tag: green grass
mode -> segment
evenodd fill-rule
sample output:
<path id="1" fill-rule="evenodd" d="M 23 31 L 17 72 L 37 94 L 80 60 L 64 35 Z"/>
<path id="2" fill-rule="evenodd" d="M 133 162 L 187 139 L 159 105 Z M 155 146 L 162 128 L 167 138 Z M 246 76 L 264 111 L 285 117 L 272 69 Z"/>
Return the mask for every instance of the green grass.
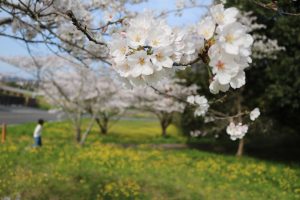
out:
<path id="1" fill-rule="evenodd" d="M 60 199 L 66 200 L 125 199 L 176 199 L 180 200 L 189 199 L 206 199 L 210 200 L 227 199 L 249 200 L 256 199 L 300 199 L 300 166 L 292 166 L 258 160 L 246 157 L 242 158 L 220 155 L 193 150 L 172 150 L 154 149 L 149 146 L 150 143 L 182 143 L 186 140 L 180 135 L 180 131 L 172 126 L 168 131 L 170 138 L 160 138 L 160 131 L 159 124 L 155 121 L 128 121 L 118 122 L 107 136 L 99 135 L 98 130 L 95 126 L 84 147 L 80 147 L 74 143 L 72 129 L 68 123 L 47 123 L 44 129 L 43 136 L 44 147 L 37 149 L 31 148 L 32 140 L 31 135 L 35 124 L 27 124 L 8 128 L 7 143 L 0 145 L 0 198 L 21 196 L 21 199 L 37 200 Z M 123 148 L 121 144 L 129 144 L 131 143 L 138 144 L 133 147 Z"/>
<path id="2" fill-rule="evenodd" d="M 106 136 L 100 138 L 103 143 L 110 143 L 133 144 L 141 144 L 139 143 L 147 144 L 152 143 L 150 144 L 169 143 L 186 143 L 186 138 L 181 135 L 181 131 L 176 127 L 172 125 L 168 128 L 167 133 L 168 133 L 166 138 L 161 137 L 161 129 L 157 121 L 149 120 L 131 121 L 123 120 L 125 121 L 120 121 L 112 126 L 109 132 Z M 93 131 L 97 132 L 97 129 L 93 129 Z"/>
<path id="3" fill-rule="evenodd" d="M 50 110 L 52 107 L 46 100 L 45 98 L 41 96 L 37 96 L 36 99 L 37 103 L 39 108 L 45 110 Z"/>
<path id="4" fill-rule="evenodd" d="M 146 112 L 141 110 L 133 109 L 135 108 L 130 108 L 128 109 L 127 109 L 125 113 L 126 117 L 144 118 L 152 119 L 156 119 L 156 118 L 155 114 L 154 114 L 150 112 Z"/>

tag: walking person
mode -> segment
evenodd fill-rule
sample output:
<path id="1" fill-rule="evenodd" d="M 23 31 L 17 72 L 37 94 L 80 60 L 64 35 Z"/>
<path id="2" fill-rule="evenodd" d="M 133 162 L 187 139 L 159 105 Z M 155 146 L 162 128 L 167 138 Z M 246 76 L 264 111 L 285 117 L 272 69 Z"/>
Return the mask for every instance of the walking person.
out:
<path id="1" fill-rule="evenodd" d="M 38 122 L 37 126 L 36 126 L 33 134 L 34 140 L 34 147 L 41 147 L 42 145 L 42 132 L 44 121 L 43 119 L 39 119 Z"/>

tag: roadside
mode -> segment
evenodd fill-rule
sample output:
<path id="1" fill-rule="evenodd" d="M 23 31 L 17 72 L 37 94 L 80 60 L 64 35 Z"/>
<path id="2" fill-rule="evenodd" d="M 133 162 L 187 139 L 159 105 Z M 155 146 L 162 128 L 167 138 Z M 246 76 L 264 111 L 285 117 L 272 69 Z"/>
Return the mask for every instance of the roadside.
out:
<path id="1" fill-rule="evenodd" d="M 5 123 L 9 125 L 17 124 L 21 124 L 30 122 L 34 122 L 38 120 L 40 118 L 42 118 L 47 121 L 52 121 L 57 120 L 57 116 L 56 114 L 48 113 L 47 111 L 35 108 L 26 107 L 22 106 L 6 106 L 0 105 L 0 124 Z"/>

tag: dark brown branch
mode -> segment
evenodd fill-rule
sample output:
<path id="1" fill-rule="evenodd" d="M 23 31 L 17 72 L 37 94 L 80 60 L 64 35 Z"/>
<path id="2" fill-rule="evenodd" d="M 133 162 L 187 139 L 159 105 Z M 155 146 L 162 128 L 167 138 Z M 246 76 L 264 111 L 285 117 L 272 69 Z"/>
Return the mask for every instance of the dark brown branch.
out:
<path id="1" fill-rule="evenodd" d="M 106 30 L 108 26 L 115 24 L 122 23 L 123 23 L 123 21 L 127 18 L 129 17 L 124 17 L 122 18 L 121 18 L 115 21 L 110 21 L 108 22 L 104 25 L 98 28 L 93 28 L 95 29 L 91 28 L 86 28 L 90 30 Z M 106 31 L 102 31 L 104 32 Z"/>
<path id="2" fill-rule="evenodd" d="M 216 116 L 211 116 L 216 120 L 227 120 L 237 118 L 243 117 L 245 115 L 249 114 L 249 111 L 243 111 L 245 112 L 238 113 L 234 115 L 229 116 L 227 115 L 222 116 L 224 117 Z M 211 108 L 210 110 L 209 108 L 208 113 L 208 114 L 211 113 L 213 113 Z"/>
<path id="3" fill-rule="evenodd" d="M 13 18 L 4 18 L 0 20 L 0 26 L 8 24 L 11 24 L 13 20 L 11 19 Z"/>
<path id="4" fill-rule="evenodd" d="M 29 40 L 22 37 L 20 37 L 13 35 L 9 35 L 4 33 L 0 33 L 0 36 L 8 37 L 9 38 L 23 41 L 27 43 L 37 44 L 46 43 L 54 45 L 56 45 L 55 43 L 43 41 L 44 40 Z"/>
<path id="5" fill-rule="evenodd" d="M 15 4 L 5 1 L 4 1 L 3 5 L 1 5 L 1 9 L 12 15 L 12 20 L 15 16 L 22 24 L 27 25 L 35 30 L 41 34 L 44 38 L 48 38 L 44 41 L 29 40 L 19 37 L 15 35 L 10 35 L 2 33 L 2 36 L 11 37 L 9 38 L 21 40 L 28 43 L 42 43 L 54 45 L 65 50 L 67 53 L 67 50 L 60 45 L 55 42 L 51 41 L 49 41 L 49 37 L 44 35 L 46 34 L 41 31 L 42 29 L 46 30 L 56 38 L 57 38 L 62 41 L 62 42 L 72 46 L 83 51 L 97 59 L 99 59 L 103 61 L 108 64 L 111 64 L 105 60 L 106 59 L 97 55 L 96 55 L 84 47 L 70 41 L 66 40 L 62 38 L 54 32 L 52 31 L 53 27 L 53 23 L 47 24 L 42 23 L 39 19 L 45 15 L 39 15 L 39 13 L 35 13 L 32 11 L 30 9 L 26 4 L 22 4 L 22 6 L 19 4 Z M 32 18 L 32 19 L 38 23 L 39 27 L 36 27 L 24 21 L 18 17 L 16 16 L 15 11 L 18 10 L 27 15 Z M 7 6 L 7 7 L 12 9 L 12 11 L 4 10 L 3 6 Z M 5 20 L 5 23 L 8 23 L 8 20 Z M 40 30 L 37 28 L 41 28 Z"/>
<path id="6" fill-rule="evenodd" d="M 96 39 L 92 37 L 90 33 L 87 31 L 87 27 L 82 25 L 76 18 L 74 14 L 71 10 L 70 10 L 66 12 L 66 14 L 71 20 L 74 26 L 84 34 L 88 39 L 96 44 L 107 46 L 107 44 L 102 42 L 97 41 Z"/>
<path id="7" fill-rule="evenodd" d="M 150 86 L 157 94 L 165 96 L 171 98 L 173 98 L 180 102 L 187 104 L 189 104 L 187 101 L 176 96 L 169 94 L 165 92 L 161 91 L 153 86 Z"/>
<path id="8" fill-rule="evenodd" d="M 263 8 L 268 9 L 273 11 L 278 12 L 283 15 L 299 16 L 300 16 L 300 13 L 293 13 L 282 11 L 280 11 L 276 2 L 267 3 L 263 3 L 255 0 L 252 0 L 254 4 L 255 4 Z"/>

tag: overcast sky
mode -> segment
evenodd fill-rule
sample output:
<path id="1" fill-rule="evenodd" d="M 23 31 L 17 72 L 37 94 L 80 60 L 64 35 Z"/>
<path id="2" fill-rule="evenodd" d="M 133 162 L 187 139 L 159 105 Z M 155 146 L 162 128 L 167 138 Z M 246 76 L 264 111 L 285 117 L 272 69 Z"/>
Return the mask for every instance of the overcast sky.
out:
<path id="1" fill-rule="evenodd" d="M 206 9 L 202 8 L 194 8 L 192 9 L 188 9 L 184 11 L 182 16 L 178 17 L 174 15 L 170 15 L 168 18 L 168 23 L 173 26 L 183 26 L 186 24 L 188 25 L 196 22 L 206 13 Z M 22 42 L 2 37 L 0 37 L 0 55 L 3 56 L 26 55 L 28 55 L 25 45 Z M 172 10 L 176 8 L 176 0 L 149 0 L 148 2 L 132 6 L 133 5 L 127 6 L 130 10 L 139 12 L 145 10 L 152 10 L 159 11 L 169 9 L 167 10 Z M 15 75 L 23 77 L 30 77 L 30 75 L 14 67 L 0 61 L 0 73 L 3 74 Z M 45 54 L 48 53 L 46 47 L 40 46 L 35 48 L 35 51 L 39 51 L 39 53 L 44 52 Z M 210 4 L 211 0 L 197 0 L 203 4 Z"/>

